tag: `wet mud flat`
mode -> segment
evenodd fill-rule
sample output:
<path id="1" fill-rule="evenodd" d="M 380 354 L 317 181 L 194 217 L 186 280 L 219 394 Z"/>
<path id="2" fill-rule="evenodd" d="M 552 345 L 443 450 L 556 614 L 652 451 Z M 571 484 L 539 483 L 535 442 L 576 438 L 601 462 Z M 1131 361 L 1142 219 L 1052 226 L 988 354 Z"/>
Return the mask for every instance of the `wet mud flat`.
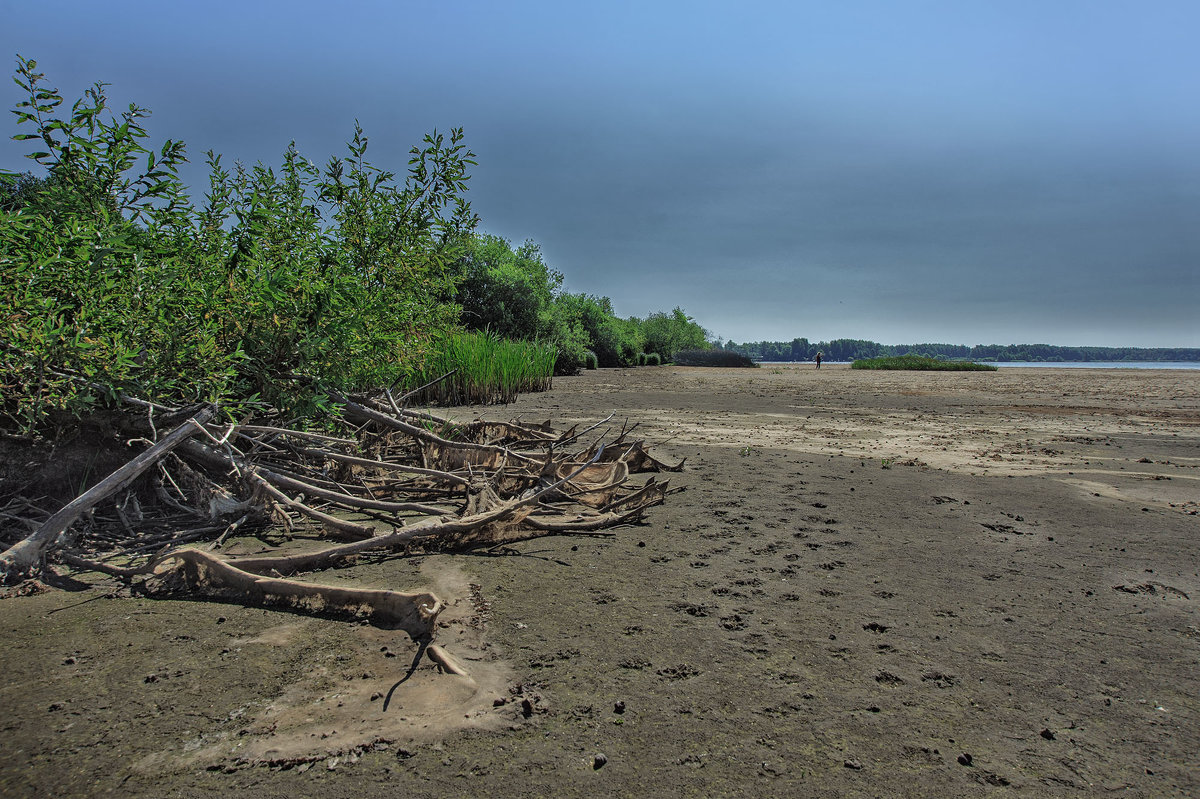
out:
<path id="1" fill-rule="evenodd" d="M 663 458 L 689 460 L 671 484 L 686 487 L 638 525 L 608 536 L 540 539 L 474 555 L 359 562 L 332 575 L 352 585 L 437 590 L 453 607 L 437 637 L 475 675 L 469 686 L 423 662 L 403 684 L 417 646 L 383 630 L 245 607 L 112 596 L 113 583 L 0 601 L 3 726 L 0 783 L 3 795 L 264 796 L 460 795 L 464 796 L 977 795 L 985 794 L 1163 796 L 1200 794 L 1200 554 L 1200 372 L 1021 370 L 940 375 L 768 366 L 752 371 L 660 368 L 590 372 L 504 409 L 458 409 L 459 414 L 574 420 L 631 419 Z"/>

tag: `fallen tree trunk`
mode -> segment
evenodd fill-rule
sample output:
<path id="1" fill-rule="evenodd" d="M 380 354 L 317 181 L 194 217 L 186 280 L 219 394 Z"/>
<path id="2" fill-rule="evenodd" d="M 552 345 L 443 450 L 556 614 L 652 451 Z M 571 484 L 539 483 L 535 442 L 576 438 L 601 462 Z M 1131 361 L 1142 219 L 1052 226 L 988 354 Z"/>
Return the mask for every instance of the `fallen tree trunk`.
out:
<path id="1" fill-rule="evenodd" d="M 278 502 L 320 522 L 329 529 L 342 535 L 357 539 L 369 538 L 374 535 L 374 528 L 339 519 L 312 508 L 300 501 L 287 496 L 263 476 L 258 469 L 241 459 L 218 451 L 199 442 L 190 441 L 180 446 L 182 452 L 209 466 L 238 472 L 248 482 Z"/>
<path id="2" fill-rule="evenodd" d="M 316 584 L 254 574 L 238 568 L 236 561 L 227 561 L 197 549 L 182 549 L 162 558 L 154 568 L 153 575 L 142 588 L 153 594 L 185 593 L 215 599 L 261 606 L 281 607 L 319 615 L 340 616 L 365 619 L 376 626 L 392 629 L 401 629 L 417 640 L 430 638 L 443 603 L 430 592 L 409 593 L 380 589 L 368 589 Z"/>
<path id="3" fill-rule="evenodd" d="M 177 428 L 72 501 L 52 516 L 32 534 L 0 554 L 0 582 L 7 583 L 22 579 L 39 565 L 47 552 L 54 548 L 68 528 L 84 514 L 102 500 L 127 487 L 145 471 L 202 429 L 202 425 L 212 418 L 215 409 L 207 407 L 197 412 Z"/>

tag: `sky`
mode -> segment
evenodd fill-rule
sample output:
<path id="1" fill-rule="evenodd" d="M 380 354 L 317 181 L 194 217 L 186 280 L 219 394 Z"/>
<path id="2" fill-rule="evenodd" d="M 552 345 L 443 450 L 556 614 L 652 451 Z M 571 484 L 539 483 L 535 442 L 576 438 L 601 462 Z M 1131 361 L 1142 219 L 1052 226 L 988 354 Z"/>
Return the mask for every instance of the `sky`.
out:
<path id="1" fill-rule="evenodd" d="M 134 101 L 154 112 L 147 125 L 154 140 L 183 139 L 194 163 L 184 174 L 199 196 L 207 182 L 202 153 L 212 148 L 231 162 L 278 164 L 290 140 L 318 165 L 343 152 L 357 119 L 370 137 L 369 160 L 402 174 L 411 148 L 428 131 L 462 127 L 477 158 L 468 193 L 483 230 L 515 242 L 535 239 L 570 291 L 608 296 L 622 317 L 681 307 L 715 336 L 736 341 L 855 338 L 891 343 L 1046 343 L 1063 345 L 1200 347 L 1200 11 L 1194 0 L 874 0 L 803 2 L 422 2 L 70 2 L 43 4 L 0 0 L 0 54 L 31 58 L 70 102 L 94 81 L 105 81 L 117 108 Z M 0 169 L 37 171 L 26 146 L 6 139 L 19 130 L 12 116 L 0 148 Z M 10 109 L 22 98 L 8 81 L 0 99 Z"/>

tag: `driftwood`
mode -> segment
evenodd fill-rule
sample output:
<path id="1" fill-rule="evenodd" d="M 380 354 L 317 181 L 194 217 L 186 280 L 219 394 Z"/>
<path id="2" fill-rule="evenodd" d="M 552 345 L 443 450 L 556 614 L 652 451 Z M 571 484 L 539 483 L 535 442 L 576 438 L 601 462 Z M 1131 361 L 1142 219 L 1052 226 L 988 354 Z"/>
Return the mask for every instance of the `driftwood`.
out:
<path id="1" fill-rule="evenodd" d="M 469 677 L 468 673 L 462 665 L 452 656 L 441 647 L 436 644 L 431 644 L 427 647 L 426 651 L 430 659 L 436 663 L 443 672 L 460 676 Z"/>
<path id="2" fill-rule="evenodd" d="M 430 593 L 322 585 L 288 578 L 339 566 L 359 556 L 402 557 L 413 552 L 484 547 L 545 535 L 611 535 L 613 528 L 633 523 L 672 492 L 667 482 L 634 483 L 632 473 L 681 469 L 654 459 L 642 441 L 630 441 L 628 427 L 605 443 L 602 431 L 612 417 L 579 431 L 555 432 L 549 423 L 482 421 L 462 423 L 403 407 L 387 393 L 387 401 L 331 395 L 343 407 L 343 417 L 319 432 L 291 429 L 271 423 L 213 425 L 214 410 L 184 411 L 155 407 L 181 424 L 47 520 L 36 517 L 27 501 L 0 508 L 0 518 L 34 527 L 34 531 L 0 555 L 0 574 L 7 583 L 39 574 L 49 560 L 124 580 L 148 595 L 180 595 L 284 608 L 297 612 L 359 618 L 405 632 L 428 645 L 443 603 Z M 306 551 L 227 557 L 217 551 L 234 531 L 272 530 L 286 535 L 336 539 Z M 429 644 L 429 656 L 447 673 L 466 674 L 449 653 Z M 589 445 L 575 444 L 587 433 L 601 438 Z"/>
<path id="3" fill-rule="evenodd" d="M 44 522 L 35 532 L 0 554 L 0 582 L 13 582 L 22 577 L 30 575 L 40 564 L 47 550 L 53 549 L 69 528 L 84 514 L 106 498 L 126 488 L 144 472 L 189 438 L 202 430 L 202 425 L 213 417 L 213 409 L 204 408 L 165 437 L 80 495 Z"/>
<path id="4" fill-rule="evenodd" d="M 265 577 L 242 570 L 236 564 L 195 549 L 183 549 L 159 560 L 144 588 L 151 594 L 174 594 L 178 593 L 249 604 L 279 607 L 316 614 L 364 618 L 376 626 L 403 630 L 415 639 L 430 637 L 442 603 L 430 593 L 404 593 L 394 591 L 314 584 L 279 578 Z"/>

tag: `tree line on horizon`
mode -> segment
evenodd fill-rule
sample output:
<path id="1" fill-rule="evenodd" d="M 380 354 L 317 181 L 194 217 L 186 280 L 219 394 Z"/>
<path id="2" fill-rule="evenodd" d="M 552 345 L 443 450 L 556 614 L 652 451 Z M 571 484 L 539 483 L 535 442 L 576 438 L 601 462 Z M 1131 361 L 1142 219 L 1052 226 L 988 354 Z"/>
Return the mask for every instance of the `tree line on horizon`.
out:
<path id="1" fill-rule="evenodd" d="M 828 361 L 852 361 L 864 359 L 913 355 L 942 360 L 965 360 L 989 362 L 1088 362 L 1141 361 L 1161 362 L 1172 361 L 1200 362 L 1200 348 L 1079 347 L 1042 344 L 980 345 L 975 346 L 929 343 L 888 345 L 868 340 L 849 339 L 809 342 L 807 338 L 796 338 L 789 342 L 775 341 L 750 342 L 739 344 L 733 341 L 718 343 L 721 348 L 742 354 L 757 361 L 801 362 L 813 360 L 818 352 Z"/>

